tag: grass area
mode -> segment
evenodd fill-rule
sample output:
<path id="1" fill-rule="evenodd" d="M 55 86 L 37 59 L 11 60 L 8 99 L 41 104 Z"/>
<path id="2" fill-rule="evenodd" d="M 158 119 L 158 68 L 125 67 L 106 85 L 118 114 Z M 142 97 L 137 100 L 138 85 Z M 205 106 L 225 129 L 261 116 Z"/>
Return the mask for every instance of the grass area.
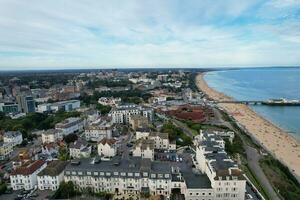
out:
<path id="1" fill-rule="evenodd" d="M 192 138 L 191 138 L 185 134 L 184 133 L 181 129 L 177 127 L 170 121 L 167 121 L 163 126 L 161 131 L 169 134 L 169 139 L 172 141 L 176 140 L 176 145 L 184 146 L 193 144 L 192 143 Z"/>
<path id="2" fill-rule="evenodd" d="M 260 183 L 256 176 L 255 175 L 251 170 L 248 165 L 249 164 L 243 164 L 241 168 L 246 175 L 259 191 L 264 197 L 267 200 L 272 200 L 269 194 L 268 193 Z"/>
<path id="3" fill-rule="evenodd" d="M 260 165 L 262 168 L 266 176 L 267 176 L 273 187 L 279 194 L 283 199 L 290 200 L 299 199 L 300 197 L 300 185 L 296 179 L 286 166 L 285 166 L 279 161 L 275 159 L 271 156 L 268 156 L 260 160 Z"/>
<path id="4" fill-rule="evenodd" d="M 230 131 L 230 129 L 229 128 L 225 126 L 219 125 L 208 124 L 196 123 L 190 120 L 186 120 L 182 121 L 182 122 L 188 126 L 186 127 L 188 127 L 193 130 L 196 131 L 197 135 L 196 133 L 197 136 L 199 132 L 201 130 L 211 130 L 226 131 Z"/>

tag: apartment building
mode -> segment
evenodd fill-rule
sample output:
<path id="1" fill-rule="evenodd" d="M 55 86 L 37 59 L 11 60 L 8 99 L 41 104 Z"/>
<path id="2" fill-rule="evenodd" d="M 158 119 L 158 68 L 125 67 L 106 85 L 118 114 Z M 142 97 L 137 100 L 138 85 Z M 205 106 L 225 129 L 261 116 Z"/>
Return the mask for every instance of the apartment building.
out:
<path id="1" fill-rule="evenodd" d="M 143 116 L 147 118 L 150 121 L 152 121 L 153 117 L 153 110 L 154 109 L 141 106 L 134 104 L 126 104 L 115 107 L 111 110 L 109 115 L 112 117 L 112 121 L 113 123 L 122 124 L 128 124 L 130 119 L 130 116 L 135 115 Z"/>
<path id="2" fill-rule="evenodd" d="M 73 158 L 85 158 L 90 157 L 91 152 L 91 148 L 86 141 L 80 138 L 79 139 L 72 143 L 71 143 L 69 147 L 70 155 Z"/>
<path id="3" fill-rule="evenodd" d="M 56 112 L 60 110 L 65 111 L 67 112 L 72 111 L 78 108 L 80 108 L 80 101 L 78 100 L 71 100 L 67 101 L 63 101 L 51 103 L 42 104 L 38 105 L 37 110 L 37 112 L 43 113 L 50 112 Z"/>
<path id="4" fill-rule="evenodd" d="M 82 119 L 78 117 L 70 117 L 72 118 L 68 118 L 62 122 L 58 123 L 55 125 L 55 129 L 60 130 L 61 130 L 63 135 L 69 135 L 69 134 L 78 132 L 82 131 L 84 127 L 84 123 Z"/>
<path id="5" fill-rule="evenodd" d="M 117 144 L 115 139 L 103 138 L 105 139 L 103 139 L 99 142 L 97 147 L 98 149 L 98 154 L 99 156 L 110 157 L 114 157 L 117 153 Z"/>
<path id="6" fill-rule="evenodd" d="M 60 184 L 64 179 L 64 170 L 68 162 L 64 161 L 54 160 L 48 164 L 46 168 L 44 168 L 41 172 L 37 174 L 37 181 L 39 190 L 50 190 L 54 191 L 58 189 Z"/>
<path id="7" fill-rule="evenodd" d="M 9 158 L 11 155 L 13 151 L 13 144 L 11 143 L 0 142 L 0 160 L 4 160 Z"/>
<path id="8" fill-rule="evenodd" d="M 84 131 L 85 139 L 88 141 L 93 141 L 98 142 L 105 138 L 109 138 L 108 139 L 112 138 L 113 125 L 112 124 L 110 121 L 100 119 L 92 123 L 85 128 L 85 133 Z"/>
<path id="9" fill-rule="evenodd" d="M 134 157 L 138 157 L 147 158 L 151 160 L 154 160 L 154 141 L 152 140 L 147 140 L 142 138 L 142 139 L 137 140 L 135 145 L 133 149 L 133 155 Z"/>
<path id="10" fill-rule="evenodd" d="M 136 130 L 140 128 L 148 127 L 149 126 L 149 122 L 147 117 L 142 116 L 138 115 L 131 115 L 129 119 L 129 123 L 132 129 Z"/>
<path id="11" fill-rule="evenodd" d="M 42 142 L 45 144 L 50 143 L 54 143 L 59 140 L 63 139 L 63 131 L 59 129 L 47 129 L 49 130 L 43 131 L 42 136 Z"/>
<path id="12" fill-rule="evenodd" d="M 147 130 L 142 129 L 138 129 L 136 132 L 136 138 L 137 140 L 142 138 L 155 141 L 154 142 L 154 149 L 167 150 L 176 150 L 176 145 L 175 141 L 170 142 L 168 137 L 168 133 L 154 132 L 152 132 L 146 129 Z"/>
<path id="13" fill-rule="evenodd" d="M 3 139 L 4 143 L 12 143 L 14 147 L 15 146 L 21 144 L 23 140 L 22 133 L 19 131 L 7 131 L 9 132 L 5 132 L 3 136 Z"/>
<path id="14" fill-rule="evenodd" d="M 76 163 L 71 163 L 67 165 L 65 172 L 65 181 L 72 181 L 76 186 L 79 189 L 91 188 L 94 192 L 104 191 L 114 193 L 138 193 L 141 191 L 147 191 L 153 195 L 169 195 L 171 191 L 172 171 L 168 163 L 152 162 L 148 159 L 143 159 L 138 157 L 134 157 L 129 160 L 123 159 L 119 157 L 115 157 L 111 160 L 107 161 L 95 162 L 91 159 L 82 159 Z"/>
<path id="15" fill-rule="evenodd" d="M 13 190 L 19 190 L 23 189 L 26 190 L 30 190 L 37 186 L 37 174 L 41 172 L 47 165 L 46 161 L 41 160 L 37 160 L 35 161 L 28 161 L 23 164 L 19 167 L 18 167 L 11 173 L 10 178 L 10 182 Z"/>
<path id="16" fill-rule="evenodd" d="M 242 200 L 245 198 L 246 182 L 244 175 L 235 162 L 231 159 L 230 159 L 225 151 L 225 144 L 222 138 L 218 134 L 214 133 L 205 132 L 201 131 L 199 136 L 196 137 L 194 143 L 196 147 L 196 162 L 195 164 L 199 170 L 203 173 L 207 174 L 211 182 L 212 187 L 214 191 L 214 199 L 231 200 Z"/>

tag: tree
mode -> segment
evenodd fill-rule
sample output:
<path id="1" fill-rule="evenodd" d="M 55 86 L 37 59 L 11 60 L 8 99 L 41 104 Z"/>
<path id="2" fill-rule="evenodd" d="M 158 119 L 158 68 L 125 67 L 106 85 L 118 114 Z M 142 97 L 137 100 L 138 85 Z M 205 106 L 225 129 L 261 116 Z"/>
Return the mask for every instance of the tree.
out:
<path id="1" fill-rule="evenodd" d="M 68 144 L 74 142 L 78 139 L 78 136 L 76 134 L 72 133 L 72 134 L 67 135 L 62 139 Z"/>
<path id="2" fill-rule="evenodd" d="M 67 183 L 63 181 L 60 185 L 58 189 L 55 193 L 52 198 L 57 199 L 68 199 L 72 197 L 77 196 L 75 195 L 80 193 L 76 191 L 74 183 L 71 181 L 67 182 Z"/>
<path id="3" fill-rule="evenodd" d="M 58 155 L 59 160 L 65 161 L 70 159 L 69 152 L 68 154 L 68 149 L 64 147 L 60 147 L 59 150 L 59 157 Z"/>

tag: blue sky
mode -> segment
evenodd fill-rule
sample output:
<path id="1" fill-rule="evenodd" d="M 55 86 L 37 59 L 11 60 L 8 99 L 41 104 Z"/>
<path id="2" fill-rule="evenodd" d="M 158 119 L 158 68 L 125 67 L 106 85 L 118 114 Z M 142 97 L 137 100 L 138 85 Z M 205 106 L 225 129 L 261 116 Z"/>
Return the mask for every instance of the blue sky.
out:
<path id="1" fill-rule="evenodd" d="M 0 70 L 19 69 L 75 68 L 138 67 L 217 67 L 258 66 L 300 66 L 300 0 L 193 0 L 126 0 L 122 1 L 80 0 L 0 0 Z"/>

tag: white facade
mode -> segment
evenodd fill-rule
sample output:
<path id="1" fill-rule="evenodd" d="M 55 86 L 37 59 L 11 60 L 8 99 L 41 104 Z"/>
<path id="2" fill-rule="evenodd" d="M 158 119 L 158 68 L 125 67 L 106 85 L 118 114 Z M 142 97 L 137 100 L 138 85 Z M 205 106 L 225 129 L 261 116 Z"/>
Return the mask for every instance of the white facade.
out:
<path id="1" fill-rule="evenodd" d="M 63 138 L 63 134 L 61 130 L 55 129 L 50 129 L 48 130 L 43 132 L 42 135 L 42 142 L 45 143 L 53 143 L 57 141 L 62 139 Z"/>
<path id="2" fill-rule="evenodd" d="M 234 161 L 230 159 L 225 151 L 225 143 L 220 136 L 215 133 L 210 133 L 201 131 L 199 136 L 195 137 L 194 143 L 196 147 L 196 166 L 202 173 L 206 173 L 211 182 L 212 187 L 214 191 L 214 199 L 219 200 L 244 200 L 245 196 L 246 186 L 246 181 L 242 173 L 242 172 L 234 162 Z"/>
<path id="3" fill-rule="evenodd" d="M 91 151 L 91 146 L 88 145 L 88 143 L 80 139 L 79 139 L 73 143 L 71 143 L 69 147 L 70 155 L 73 158 L 85 158 L 90 157 Z"/>
<path id="4" fill-rule="evenodd" d="M 38 185 L 39 190 L 50 190 L 54 191 L 58 189 L 60 184 L 64 179 L 64 170 L 67 163 L 68 162 L 56 160 L 54 161 L 53 161 L 44 169 L 37 175 L 37 179 Z"/>
<path id="5" fill-rule="evenodd" d="M 13 143 L 8 143 L 0 142 L 0 160 L 4 160 L 9 158 L 11 155 L 13 151 Z"/>
<path id="6" fill-rule="evenodd" d="M 114 157 L 117 153 L 117 147 L 116 140 L 112 139 L 102 139 L 98 144 L 97 149 L 98 147 L 98 154 L 99 156 L 110 157 Z"/>
<path id="7" fill-rule="evenodd" d="M 110 116 L 112 117 L 112 121 L 113 123 L 124 124 L 128 124 L 130 119 L 130 116 L 135 115 L 139 115 L 147 117 L 149 121 L 152 121 L 153 117 L 153 111 L 151 108 L 147 108 L 133 104 L 130 104 L 126 105 L 122 105 L 112 109 L 110 112 Z"/>
<path id="8" fill-rule="evenodd" d="M 139 141 L 138 142 L 133 149 L 133 156 L 136 157 L 147 158 L 151 160 L 154 160 L 154 147 L 153 140 L 145 140 L 143 139 Z"/>
<path id="9" fill-rule="evenodd" d="M 55 125 L 55 129 L 60 130 L 61 130 L 63 135 L 68 135 L 72 133 L 74 133 L 82 131 L 84 126 L 84 123 L 82 119 L 78 117 L 77 118 L 73 117 L 67 119 L 62 122 Z"/>
<path id="10" fill-rule="evenodd" d="M 10 176 L 10 182 L 13 190 L 19 190 L 23 189 L 26 190 L 30 190 L 37 186 L 37 174 L 43 170 L 47 165 L 46 161 L 38 160 L 36 161 L 31 161 L 28 163 L 26 163 L 20 167 L 15 170 Z"/>
<path id="11" fill-rule="evenodd" d="M 74 110 L 78 108 L 80 108 L 80 101 L 78 100 L 72 100 L 68 101 L 64 101 L 52 103 L 42 104 L 38 105 L 37 112 L 43 113 L 46 112 L 56 112 L 60 110 L 67 111 L 67 112 L 70 111 Z"/>
<path id="12" fill-rule="evenodd" d="M 21 144 L 23 140 L 22 133 L 18 131 L 8 131 L 10 132 L 5 132 L 3 138 L 4 143 L 12 143 L 14 147 L 15 146 Z"/>
<path id="13" fill-rule="evenodd" d="M 97 123 L 93 123 L 85 128 L 85 132 L 84 132 L 86 140 L 90 141 L 94 141 L 98 142 L 105 138 L 109 138 L 108 139 L 112 138 L 112 126 L 111 122 L 106 121 L 104 120 L 105 121 L 100 121 Z"/>

